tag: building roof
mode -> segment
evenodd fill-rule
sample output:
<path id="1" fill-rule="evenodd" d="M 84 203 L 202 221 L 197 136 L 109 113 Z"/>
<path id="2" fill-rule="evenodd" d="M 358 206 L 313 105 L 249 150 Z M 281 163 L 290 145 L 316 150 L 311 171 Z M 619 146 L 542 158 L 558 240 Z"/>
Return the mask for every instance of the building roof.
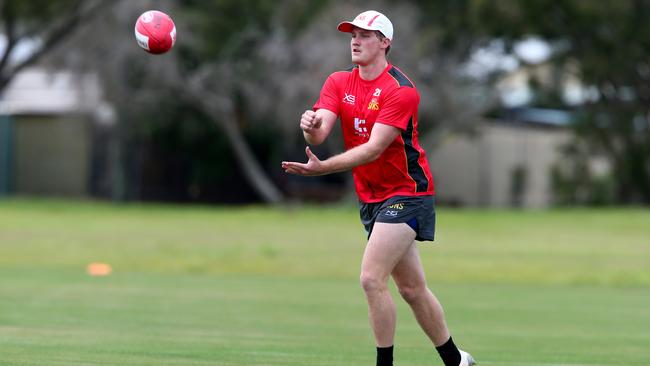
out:
<path id="1" fill-rule="evenodd" d="M 500 120 L 512 123 L 554 127 L 564 127 L 568 126 L 573 122 L 575 118 L 572 112 L 564 110 L 526 107 L 515 108 L 505 109 L 497 112 L 497 115 Z"/>
<path id="2" fill-rule="evenodd" d="M 95 108 L 100 100 L 100 89 L 97 77 L 92 75 L 78 75 L 70 71 L 53 71 L 40 68 L 28 68 L 18 74 L 6 88 L 0 100 L 0 115 L 54 115 L 86 112 Z"/>

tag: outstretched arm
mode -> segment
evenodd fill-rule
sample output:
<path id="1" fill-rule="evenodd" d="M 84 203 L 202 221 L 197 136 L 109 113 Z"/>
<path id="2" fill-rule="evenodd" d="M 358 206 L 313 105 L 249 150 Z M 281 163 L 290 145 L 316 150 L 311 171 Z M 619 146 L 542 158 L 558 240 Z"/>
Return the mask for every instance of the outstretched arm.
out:
<path id="1" fill-rule="evenodd" d="M 282 162 L 282 167 L 287 173 L 308 176 L 312 176 L 323 175 L 348 170 L 353 168 L 376 160 L 383 152 L 395 139 L 400 134 L 400 130 L 395 127 L 379 123 L 373 126 L 370 138 L 367 142 L 351 149 L 322 161 L 312 153 L 309 147 L 306 147 L 306 152 L 308 159 L 307 163 L 289 162 Z"/>

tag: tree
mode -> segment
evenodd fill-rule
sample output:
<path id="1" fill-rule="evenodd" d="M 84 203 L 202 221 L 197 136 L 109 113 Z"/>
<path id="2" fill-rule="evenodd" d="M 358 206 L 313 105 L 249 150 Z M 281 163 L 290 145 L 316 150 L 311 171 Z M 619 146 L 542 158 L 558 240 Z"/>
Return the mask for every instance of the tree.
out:
<path id="1" fill-rule="evenodd" d="M 257 98 L 277 92 L 261 84 L 262 76 L 270 71 L 260 67 L 256 53 L 260 45 L 266 41 L 273 27 L 285 27 L 292 30 L 299 29 L 308 15 L 313 16 L 322 2 L 286 2 L 275 4 L 265 1 L 205 1 L 180 0 L 155 2 L 156 7 L 173 15 L 178 29 L 178 42 L 173 51 L 159 57 L 147 55 L 135 47 L 135 42 L 123 42 L 132 39 L 132 23 L 140 12 L 152 6 L 154 2 L 125 3 L 96 25 L 96 36 L 81 35 L 69 43 L 68 52 L 59 54 L 59 63 L 71 65 L 80 70 L 94 70 L 102 75 L 108 98 L 116 104 L 123 119 L 136 120 L 143 116 L 143 108 L 152 111 L 191 108 L 220 128 L 238 163 L 236 169 L 242 172 L 247 183 L 264 202 L 277 203 L 284 200 L 283 195 L 268 175 L 244 135 L 244 127 L 252 125 L 249 108 Z M 170 122 L 171 114 L 163 115 L 155 113 L 155 123 L 148 123 L 149 131 L 142 131 L 143 123 L 124 124 L 120 127 L 126 135 L 139 130 L 143 135 L 150 135 L 160 128 L 176 128 L 180 137 L 187 124 Z M 251 86 L 260 85 L 255 96 L 250 94 Z"/>
<path id="2" fill-rule="evenodd" d="M 541 36 L 556 46 L 552 63 L 560 75 L 576 77 L 593 96 L 577 106 L 563 106 L 575 109 L 578 118 L 574 126 L 574 139 L 568 158 L 573 159 L 578 169 L 570 174 L 576 182 L 585 182 L 585 174 L 592 174 L 583 160 L 595 154 L 606 156 L 613 168 L 611 175 L 617 202 L 636 202 L 650 203 L 650 61 L 650 30 L 647 26 L 650 14 L 650 0 L 601 1 L 595 2 L 575 0 L 560 1 L 544 0 L 519 1 L 509 0 L 495 2 L 483 2 L 479 12 L 481 18 L 488 20 L 484 24 L 485 29 L 496 37 L 511 41 L 530 35 Z M 559 83 L 554 90 L 538 92 L 562 95 Z M 601 189 L 599 184 L 594 189 Z"/>
<path id="3" fill-rule="evenodd" d="M 292 0 L 276 3 L 261 0 L 235 1 L 203 1 L 185 0 L 180 2 L 180 7 L 188 21 L 196 26 L 197 47 L 186 49 L 185 59 L 194 60 L 196 64 L 190 64 L 179 72 L 176 84 L 178 89 L 184 90 L 184 100 L 204 112 L 214 120 L 220 124 L 228 139 L 248 181 L 264 201 L 271 203 L 278 203 L 284 200 L 283 195 L 266 175 L 242 135 L 237 117 L 248 113 L 246 107 L 251 108 L 261 96 L 277 93 L 277 89 L 270 89 L 271 85 L 263 85 L 263 80 L 267 80 L 267 74 L 276 72 L 267 68 L 258 52 L 278 28 L 290 32 L 297 32 L 303 29 L 307 21 L 315 16 L 327 2 L 323 1 L 304 2 Z"/>
<path id="4" fill-rule="evenodd" d="M 88 22 L 103 10 L 114 5 L 115 1 L 110 2 L 98 0 L 94 1 L 72 0 L 32 0 L 28 1 L 12 0 L 4 0 L 0 5 L 0 23 L 4 28 L 5 45 L 0 54 L 0 96 L 12 79 L 23 69 L 38 62 L 46 55 L 77 31 L 83 24 Z M 27 56 L 20 60 L 15 59 L 16 52 L 21 42 L 31 42 L 32 50 Z"/>

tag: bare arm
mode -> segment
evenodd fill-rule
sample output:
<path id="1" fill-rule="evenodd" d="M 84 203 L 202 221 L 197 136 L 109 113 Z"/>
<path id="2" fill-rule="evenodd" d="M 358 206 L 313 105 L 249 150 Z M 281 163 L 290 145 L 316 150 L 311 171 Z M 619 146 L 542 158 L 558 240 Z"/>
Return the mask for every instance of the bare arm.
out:
<path id="1" fill-rule="evenodd" d="M 282 162 L 282 167 L 287 173 L 308 176 L 312 176 L 323 175 L 348 170 L 353 168 L 376 160 L 383 152 L 395 139 L 400 134 L 400 130 L 395 127 L 379 123 L 373 126 L 370 138 L 367 142 L 323 161 L 319 160 L 311 151 L 307 146 L 306 151 L 308 159 L 308 163 L 288 162 Z"/>
<path id="2" fill-rule="evenodd" d="M 333 112 L 326 109 L 319 109 L 316 111 L 308 110 L 304 112 L 302 116 L 301 115 L 300 127 L 303 131 L 304 138 L 309 145 L 319 145 L 325 140 L 330 133 L 337 120 L 337 115 Z"/>

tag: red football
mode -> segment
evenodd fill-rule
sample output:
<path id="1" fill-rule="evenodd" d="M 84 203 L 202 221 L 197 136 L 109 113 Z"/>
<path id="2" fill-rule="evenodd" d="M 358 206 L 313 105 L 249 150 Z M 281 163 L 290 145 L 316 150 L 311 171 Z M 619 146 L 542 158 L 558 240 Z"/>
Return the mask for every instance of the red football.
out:
<path id="1" fill-rule="evenodd" d="M 138 17 L 135 26 L 135 35 L 138 45 L 146 51 L 153 54 L 161 54 L 170 50 L 173 46 L 176 40 L 176 30 L 175 25 L 170 16 L 160 11 L 154 10 L 149 10 Z"/>

